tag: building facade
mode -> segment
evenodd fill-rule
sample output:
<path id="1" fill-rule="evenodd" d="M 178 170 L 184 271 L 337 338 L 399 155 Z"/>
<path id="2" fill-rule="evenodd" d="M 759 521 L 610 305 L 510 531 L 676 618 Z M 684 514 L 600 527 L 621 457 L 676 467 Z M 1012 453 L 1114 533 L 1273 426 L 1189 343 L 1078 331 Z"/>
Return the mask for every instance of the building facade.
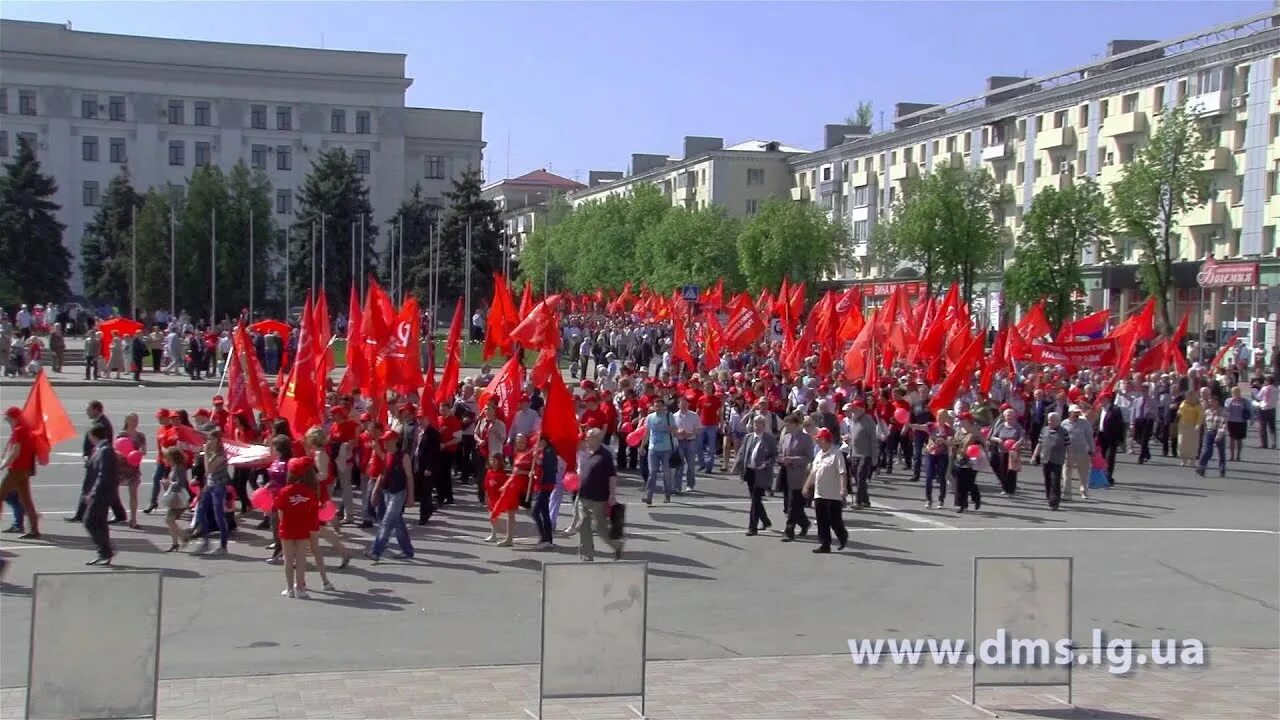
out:
<path id="1" fill-rule="evenodd" d="M 674 207 L 696 210 L 713 205 L 723 207 L 729 216 L 741 218 L 754 215 L 765 200 L 786 196 L 793 175 L 787 161 L 808 152 L 773 141 L 748 141 L 725 148 L 722 138 L 689 136 L 684 138 L 683 158 L 671 158 L 665 155 L 633 154 L 629 175 L 614 174 L 615 178 L 592 183 L 586 188 L 567 195 L 573 206 L 631 192 L 637 185 L 648 184 L 658 187 Z"/>
<path id="2" fill-rule="evenodd" d="M 293 221 L 298 191 L 317 154 L 332 148 L 346 148 L 364 175 L 378 223 L 391 216 L 413 186 L 421 185 L 425 199 L 441 205 L 452 180 L 469 168 L 482 168 L 482 114 L 477 112 L 405 107 L 405 92 L 413 81 L 405 75 L 405 55 L 192 41 L 81 32 L 56 24 L 0 20 L 0 161 L 8 161 L 22 135 L 31 141 L 44 168 L 58 183 L 59 219 L 68 226 L 63 240 L 76 258 L 85 225 L 91 221 L 110 181 L 126 169 L 139 192 L 151 187 L 184 188 L 194 167 L 213 164 L 227 171 L 240 161 L 265 172 L 272 185 L 277 226 L 283 229 Z M 73 289 L 81 286 L 78 263 L 74 263 Z"/>
<path id="3" fill-rule="evenodd" d="M 1213 148 L 1202 161 L 1214 178 L 1208 204 L 1177 219 L 1174 275 L 1179 294 L 1175 318 L 1184 310 L 1191 311 L 1193 329 L 1242 330 L 1252 321 L 1255 338 L 1275 343 L 1275 303 L 1280 302 L 1276 228 L 1280 221 L 1280 30 L 1275 23 L 1280 13 L 1267 13 L 1170 42 L 1113 41 L 1104 60 L 1038 79 L 989 77 L 985 94 L 946 105 L 899 103 L 891 129 L 791 159 L 793 199 L 817 203 L 849 226 L 854 259 L 837 280 L 868 283 L 886 293 L 896 280 L 915 285 L 916 268 L 880 264 L 868 243 L 875 224 L 885 221 L 906 180 L 931 171 L 942 162 L 989 171 L 1009 199 L 996 218 L 1006 232 L 1002 263 L 1008 265 L 1025 215 L 1038 192 L 1092 178 L 1105 190 L 1115 183 L 1160 122 L 1160 112 L 1180 105 L 1194 115 Z M 1138 247 L 1117 236 L 1120 265 L 1102 265 L 1090 249 L 1083 252 L 1089 305 L 1123 315 L 1145 298 L 1137 279 Z M 1257 265 L 1257 280 L 1250 286 L 1213 286 L 1197 281 L 1206 258 Z M 995 315 L 999 302 L 1000 272 L 984 280 L 988 291 L 984 303 Z"/>
<path id="4" fill-rule="evenodd" d="M 495 203 L 499 211 L 503 229 L 508 243 L 508 252 L 517 256 L 525 242 L 538 226 L 546 221 L 551 203 L 556 197 L 587 188 L 582 183 L 539 169 L 514 178 L 505 179 L 482 187 L 482 197 Z"/>

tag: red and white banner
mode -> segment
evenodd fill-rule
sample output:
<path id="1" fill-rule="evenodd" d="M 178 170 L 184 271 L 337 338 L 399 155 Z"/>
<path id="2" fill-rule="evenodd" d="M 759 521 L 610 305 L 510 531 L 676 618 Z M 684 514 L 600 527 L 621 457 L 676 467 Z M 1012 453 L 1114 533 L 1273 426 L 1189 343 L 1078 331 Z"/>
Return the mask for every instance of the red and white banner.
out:
<path id="1" fill-rule="evenodd" d="M 1117 346 L 1115 338 L 1105 338 L 1098 340 L 1068 341 L 1053 343 L 1032 343 L 1029 348 L 1026 359 L 1039 363 L 1080 367 L 1098 367 L 1114 365 L 1117 359 Z"/>
<path id="2" fill-rule="evenodd" d="M 1213 258 L 1205 259 L 1196 277 L 1197 283 L 1202 287 L 1253 286 L 1258 285 L 1260 267 L 1258 263 L 1219 263 Z"/>
<path id="3" fill-rule="evenodd" d="M 254 468 L 267 466 L 271 461 L 271 451 L 268 446 L 243 443 L 236 441 L 223 439 L 223 446 L 229 466 L 235 468 Z"/>

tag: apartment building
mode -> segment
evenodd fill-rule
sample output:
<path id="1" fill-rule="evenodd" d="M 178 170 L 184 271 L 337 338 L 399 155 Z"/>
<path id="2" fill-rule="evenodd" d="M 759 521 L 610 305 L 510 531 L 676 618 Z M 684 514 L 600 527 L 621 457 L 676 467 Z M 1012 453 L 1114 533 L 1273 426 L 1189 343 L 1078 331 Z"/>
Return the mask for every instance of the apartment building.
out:
<path id="1" fill-rule="evenodd" d="M 8 161 L 22 135 L 31 141 L 43 166 L 58 182 L 59 219 L 68 226 L 63 241 L 77 257 L 84 226 L 91 220 L 110 181 L 126 167 L 136 188 L 172 186 L 181 191 L 196 166 L 215 165 L 227 171 L 239 161 L 266 173 L 273 187 L 277 225 L 283 229 L 293 222 L 298 190 L 318 153 L 331 148 L 346 148 L 364 175 L 378 223 L 391 216 L 413 186 L 420 183 L 425 197 L 441 205 L 453 179 L 469 168 L 482 167 L 482 114 L 478 112 L 406 107 L 405 92 L 414 80 L 405 76 L 405 55 L 195 41 L 81 32 L 56 24 L 2 20 L 0 24 L 0 161 Z M 80 286 L 77 267 L 72 287 Z"/>
<path id="2" fill-rule="evenodd" d="M 551 201 L 556 197 L 587 188 L 584 184 L 549 172 L 545 169 L 539 169 L 520 176 L 497 181 L 482 188 L 482 197 L 495 203 L 500 213 L 500 218 L 507 238 L 509 251 L 514 255 L 518 254 L 524 243 L 537 227 L 546 221 Z"/>
<path id="3" fill-rule="evenodd" d="M 787 160 L 806 154 L 805 150 L 773 141 L 752 140 L 726 147 L 722 138 L 713 137 L 685 136 L 683 157 L 675 158 L 660 154 L 632 154 L 629 174 L 609 181 L 597 181 L 567 196 L 573 206 L 631 192 L 639 184 L 650 184 L 659 188 L 674 206 L 694 210 L 714 205 L 723 207 L 729 216 L 741 218 L 754 215 L 766 199 L 786 196 L 791 182 L 792 172 Z"/>

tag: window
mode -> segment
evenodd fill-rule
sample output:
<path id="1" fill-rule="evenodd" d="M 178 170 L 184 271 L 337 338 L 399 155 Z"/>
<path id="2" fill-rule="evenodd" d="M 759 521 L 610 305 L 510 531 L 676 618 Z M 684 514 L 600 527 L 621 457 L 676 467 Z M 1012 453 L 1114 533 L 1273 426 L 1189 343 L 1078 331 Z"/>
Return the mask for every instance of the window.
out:
<path id="1" fill-rule="evenodd" d="M 1055 112 L 1053 117 L 1054 129 L 1060 129 L 1067 125 L 1067 120 L 1068 110 L 1061 110 Z"/>
<path id="2" fill-rule="evenodd" d="M 110 96 L 108 106 L 109 114 L 110 121 L 126 121 L 126 101 L 124 96 Z"/>
<path id="3" fill-rule="evenodd" d="M 96 95 L 81 95 L 81 117 L 85 119 L 93 119 L 97 118 L 98 112 L 98 104 Z"/>
<path id="4" fill-rule="evenodd" d="M 1026 119 L 1021 119 L 1017 121 L 1016 131 L 1018 140 L 1025 140 L 1026 128 Z"/>
<path id="5" fill-rule="evenodd" d="M 869 221 L 865 220 L 854 221 L 851 225 L 851 239 L 856 243 L 861 243 L 867 241 L 869 234 Z"/>
<path id="6" fill-rule="evenodd" d="M 747 185 L 764 185 L 764 168 L 749 168 L 747 171 Z"/>
<path id="7" fill-rule="evenodd" d="M 1280 115 L 1274 114 L 1270 116 L 1270 140 L 1273 141 L 1280 135 Z"/>
<path id="8" fill-rule="evenodd" d="M 1016 183 L 1021 184 L 1025 181 L 1025 164 L 1022 162 L 1018 162 L 1016 166 L 1015 179 Z"/>
<path id="9" fill-rule="evenodd" d="M 368 174 L 370 171 L 370 151 L 366 149 L 354 151 L 353 158 L 357 172 L 363 174 Z"/>
<path id="10" fill-rule="evenodd" d="M 908 165 L 912 163 L 913 159 L 913 147 L 907 147 L 903 149 L 903 156 L 904 164 Z"/>
<path id="11" fill-rule="evenodd" d="M 1276 230 L 1275 226 L 1264 226 L 1262 236 L 1262 245 L 1261 250 L 1263 255 L 1271 255 L 1275 252 L 1276 246 Z"/>
<path id="12" fill-rule="evenodd" d="M 860 160 L 856 159 L 853 162 L 852 170 L 855 174 L 859 172 L 860 164 Z M 869 168 L 869 161 L 868 166 Z"/>
<path id="13" fill-rule="evenodd" d="M 267 109 L 265 105 L 252 105 L 250 123 L 252 129 L 267 129 Z"/>
<path id="14" fill-rule="evenodd" d="M 8 114 L 8 89 L 0 86 L 0 114 Z"/>
<path id="15" fill-rule="evenodd" d="M 172 125 L 180 125 L 184 124 L 184 103 L 180 100 L 168 100 L 167 115 L 168 123 Z"/>
<path id="16" fill-rule="evenodd" d="M 1199 95 L 1218 92 L 1222 89 L 1223 71 L 1223 67 L 1216 67 L 1199 71 L 1192 78 L 1192 95 Z"/>
<path id="17" fill-rule="evenodd" d="M 1105 99 L 1100 102 L 1100 120 L 1104 120 L 1108 117 L 1109 111 L 1109 99 Z"/>
<path id="18" fill-rule="evenodd" d="M 331 114 L 331 132 L 336 133 L 346 133 L 346 114 L 345 110 L 333 110 Z"/>
<path id="19" fill-rule="evenodd" d="M 7 131 L 0 131 L 0 157 L 6 157 L 9 155 L 8 146 L 8 135 Z"/>
<path id="20" fill-rule="evenodd" d="M 1135 92 L 1124 95 L 1121 100 L 1122 106 L 1121 112 L 1126 114 L 1134 112 L 1138 109 L 1139 93 Z"/>
<path id="21" fill-rule="evenodd" d="M 194 103 L 193 121 L 195 126 L 207 126 L 211 125 L 211 107 L 209 102 L 205 101 L 198 101 Z"/>
<path id="22" fill-rule="evenodd" d="M 946 139 L 946 152 L 949 153 L 955 152 L 956 143 L 955 142 L 955 136 L 951 136 Z M 935 152 L 937 152 L 937 148 L 935 146 Z"/>
<path id="23" fill-rule="evenodd" d="M 19 90 L 19 114 L 26 115 L 37 115 L 37 110 L 36 93 L 32 90 Z"/>
<path id="24" fill-rule="evenodd" d="M 1118 146 L 1120 164 L 1127 164 L 1133 160 L 1136 152 L 1136 143 L 1119 143 Z"/>
<path id="25" fill-rule="evenodd" d="M 266 145 L 254 144 L 251 148 L 251 162 L 250 164 L 253 169 L 260 169 L 265 170 L 267 163 L 267 154 L 268 150 Z"/>
<path id="26" fill-rule="evenodd" d="M 111 163 L 123 163 L 127 162 L 126 138 L 111 138 L 109 141 L 109 158 Z"/>
<path id="27" fill-rule="evenodd" d="M 842 161 L 842 171 L 841 176 L 847 179 L 849 175 L 849 161 Z"/>
<path id="28" fill-rule="evenodd" d="M 1239 205 L 1243 203 L 1244 175 L 1236 175 L 1233 180 L 1230 196 L 1230 201 L 1232 205 Z"/>
<path id="29" fill-rule="evenodd" d="M 276 210 L 277 214 L 292 214 L 292 195 L 290 190 L 286 189 L 279 189 L 276 193 Z"/>
<path id="30" fill-rule="evenodd" d="M 288 228 L 276 228 L 276 243 L 283 248 L 288 242 Z"/>
<path id="31" fill-rule="evenodd" d="M 1158 85 L 1153 90 L 1153 105 L 1152 109 L 1154 112 L 1158 112 L 1164 107 L 1165 101 L 1165 85 Z"/>
<path id="32" fill-rule="evenodd" d="M 276 109 L 276 130 L 292 130 L 292 108 L 287 106 L 278 106 Z"/>
<path id="33" fill-rule="evenodd" d="M 1268 194 L 1272 196 L 1280 195 L 1280 160 L 1273 162 L 1273 168 L 1268 172 L 1267 183 Z"/>
<path id="34" fill-rule="evenodd" d="M 822 181 L 826 182 L 831 180 L 831 166 L 826 166 L 822 168 Z"/>
<path id="35" fill-rule="evenodd" d="M 1206 127 L 1202 127 L 1202 135 L 1210 145 L 1212 147 L 1218 147 L 1222 145 L 1222 130 L 1220 118 L 1216 118 Z"/>
<path id="36" fill-rule="evenodd" d="M 1042 160 L 1039 158 L 1037 158 L 1034 163 L 1032 179 L 1034 181 L 1042 176 Z"/>
<path id="37" fill-rule="evenodd" d="M 211 144 L 208 142 L 195 142 L 194 145 L 195 150 L 194 165 L 198 167 L 208 167 L 211 163 Z"/>
<path id="38" fill-rule="evenodd" d="M 892 184 L 889 188 L 888 197 L 888 201 L 891 206 L 896 198 L 896 188 Z"/>
<path id="39" fill-rule="evenodd" d="M 429 179 L 442 179 L 445 177 L 444 160 L 444 156 L 432 155 L 425 156 L 425 177 Z"/>
<path id="40" fill-rule="evenodd" d="M 1089 103 L 1080 105 L 1078 112 L 1079 123 L 1078 121 L 1079 127 L 1087 127 L 1089 123 Z"/>
<path id="41" fill-rule="evenodd" d="M 292 167 L 291 158 L 291 147 L 286 145 L 276 147 L 276 161 L 277 170 L 284 171 L 290 171 Z"/>
<path id="42" fill-rule="evenodd" d="M 1188 81 L 1185 79 L 1179 80 L 1176 86 L 1176 92 L 1175 97 L 1176 103 L 1181 104 L 1186 99 L 1188 91 Z"/>
<path id="43" fill-rule="evenodd" d="M 865 185 L 853 188 L 851 203 L 851 207 L 866 207 L 869 202 L 869 187 Z"/>
<path id="44" fill-rule="evenodd" d="M 185 142 L 176 140 L 169 143 L 169 164 L 172 166 L 181 166 L 185 164 Z"/>
<path id="45" fill-rule="evenodd" d="M 90 162 L 97 162 L 99 158 L 98 143 L 98 138 L 95 136 L 86 136 L 82 138 L 82 160 Z"/>
<path id="46" fill-rule="evenodd" d="M 896 166 L 897 162 L 897 150 L 890 152 L 890 158 L 889 162 L 890 166 Z"/>
<path id="47" fill-rule="evenodd" d="M 82 191 L 83 206 L 98 206 L 100 198 L 99 195 L 99 185 L 97 181 L 84 181 Z"/>
<path id="48" fill-rule="evenodd" d="M 356 120 L 356 126 L 355 130 L 357 134 L 371 134 L 371 115 L 369 111 L 357 111 L 355 116 Z"/>
<path id="49" fill-rule="evenodd" d="M 1242 94 L 1248 92 L 1251 66 L 1246 64 L 1236 68 L 1235 73 L 1235 86 L 1237 94 Z"/>
<path id="50" fill-rule="evenodd" d="M 699 184 L 706 184 L 706 172 L 705 167 L 699 171 Z"/>
<path id="51" fill-rule="evenodd" d="M 747 199 L 745 213 L 748 216 L 754 216 L 758 211 L 758 205 L 759 201 L 756 199 Z"/>
<path id="52" fill-rule="evenodd" d="M 972 133 L 965 133 L 963 136 L 963 151 L 967 153 L 971 152 L 972 148 L 972 140 L 973 136 Z"/>

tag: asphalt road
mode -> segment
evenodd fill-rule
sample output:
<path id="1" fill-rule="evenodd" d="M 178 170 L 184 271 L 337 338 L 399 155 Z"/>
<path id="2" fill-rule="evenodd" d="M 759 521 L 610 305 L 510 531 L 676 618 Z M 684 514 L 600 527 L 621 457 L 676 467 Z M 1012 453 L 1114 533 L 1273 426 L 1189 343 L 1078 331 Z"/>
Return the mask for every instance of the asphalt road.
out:
<path id="1" fill-rule="evenodd" d="M 873 510 L 846 514 L 853 538 L 845 553 L 812 555 L 812 538 L 786 545 L 775 531 L 745 538 L 747 503 L 738 481 L 718 475 L 700 480 L 698 493 L 647 509 L 639 503 L 639 478 L 624 479 L 623 500 L 630 505 L 627 558 L 651 563 L 648 653 L 654 659 L 841 653 L 849 638 L 970 636 L 972 557 L 983 555 L 1069 555 L 1075 558 L 1075 639 L 1087 641 L 1093 628 L 1146 645 L 1151 638 L 1197 638 L 1209 647 L 1280 648 L 1280 452 L 1259 450 L 1251 438 L 1244 462 L 1230 467 L 1226 478 L 1200 478 L 1162 458 L 1142 467 L 1123 457 L 1116 487 L 1052 513 L 1043 504 L 1037 467 L 1024 470 L 1018 499 L 999 498 L 991 475 L 979 477 L 986 501 L 980 513 L 924 510 L 923 488 L 900 475 L 872 482 Z M 166 678 L 537 662 L 542 561 L 575 559 L 576 539 L 559 539 L 555 553 L 493 547 L 480 541 L 488 526 L 468 487 L 458 490 L 460 504 L 441 514 L 425 529 L 412 526 L 418 558 L 372 565 L 361 558 L 333 576 L 338 589 L 303 601 L 281 599 L 282 571 L 263 562 L 269 537 L 256 530 L 244 530 L 225 558 L 160 553 L 169 543 L 159 515 L 143 516 L 140 531 L 113 527 L 120 567 L 162 568 L 166 576 L 160 675 Z M 81 570 L 92 552 L 83 528 L 60 520 L 73 509 L 82 474 L 78 439 L 64 444 L 36 481 L 36 501 L 45 518 L 44 540 L 27 542 L 0 535 L 0 554 L 14 561 L 0 596 L 0 687 L 25 685 L 32 573 Z M 160 406 L 195 408 L 208 402 L 207 389 L 63 388 L 58 393 L 80 426 L 85 401 L 98 396 L 118 426 L 128 410 L 141 413 L 144 431 L 154 432 L 153 411 Z M 367 547 L 366 531 L 347 532 L 352 548 Z M 782 526 L 781 500 L 768 501 L 776 530 Z M 22 401 L 10 388 L 0 388 L 0 405 Z M 519 529 L 528 544 L 534 528 L 525 515 Z"/>

